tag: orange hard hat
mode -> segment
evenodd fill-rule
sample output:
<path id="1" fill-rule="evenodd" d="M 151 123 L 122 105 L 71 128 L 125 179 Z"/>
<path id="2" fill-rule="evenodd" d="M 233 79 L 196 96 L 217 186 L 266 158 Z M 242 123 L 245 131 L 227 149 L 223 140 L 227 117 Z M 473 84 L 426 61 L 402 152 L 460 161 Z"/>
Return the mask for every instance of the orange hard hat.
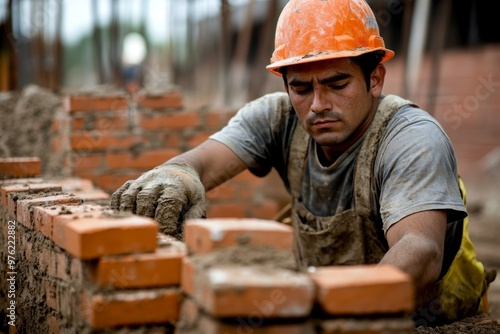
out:
<path id="1" fill-rule="evenodd" d="M 394 52 L 386 48 L 383 40 L 379 33 L 377 22 L 372 10 L 365 0 L 290 0 L 282 11 L 278 20 L 275 38 L 275 49 L 267 69 L 273 73 L 281 76 L 279 69 L 285 66 L 343 57 L 352 57 L 378 50 L 386 51 L 382 62 L 387 61 L 394 56 Z"/>

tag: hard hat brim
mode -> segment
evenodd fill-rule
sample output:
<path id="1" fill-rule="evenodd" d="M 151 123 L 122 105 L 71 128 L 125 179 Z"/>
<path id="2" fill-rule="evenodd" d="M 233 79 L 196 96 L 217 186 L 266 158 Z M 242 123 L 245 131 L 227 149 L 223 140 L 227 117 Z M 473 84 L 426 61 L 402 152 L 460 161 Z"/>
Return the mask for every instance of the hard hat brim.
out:
<path id="1" fill-rule="evenodd" d="M 283 75 L 279 70 L 283 67 L 320 61 L 339 58 L 346 58 L 359 56 L 363 54 L 376 51 L 381 50 L 385 51 L 385 56 L 381 61 L 382 63 L 389 60 L 394 57 L 395 53 L 391 50 L 382 47 L 378 48 L 370 48 L 363 47 L 353 50 L 333 51 L 325 51 L 314 53 L 310 53 L 300 57 L 295 57 L 289 58 L 274 62 L 266 67 L 267 70 L 276 75 L 281 77 Z"/>

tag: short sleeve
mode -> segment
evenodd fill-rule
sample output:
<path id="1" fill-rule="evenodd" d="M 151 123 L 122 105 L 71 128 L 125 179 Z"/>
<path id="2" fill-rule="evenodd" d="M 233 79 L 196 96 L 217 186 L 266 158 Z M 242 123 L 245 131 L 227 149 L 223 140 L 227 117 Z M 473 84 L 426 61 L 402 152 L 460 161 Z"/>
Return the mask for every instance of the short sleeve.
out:
<path id="1" fill-rule="evenodd" d="M 377 182 L 380 189 L 379 203 L 384 232 L 391 226 L 405 217 L 418 212 L 430 210 L 448 210 L 448 223 L 459 221 L 467 216 L 459 188 L 456 160 L 451 142 L 435 119 L 426 113 L 418 109 L 409 107 L 398 112 L 390 123 L 388 130 L 384 136 L 376 162 Z"/>
<path id="2" fill-rule="evenodd" d="M 282 170 L 287 152 L 283 151 L 283 144 L 287 136 L 287 121 L 291 107 L 287 93 L 278 92 L 266 95 L 247 104 L 237 112 L 237 113 L 222 130 L 210 136 L 210 139 L 216 140 L 226 145 L 237 155 L 244 161 L 252 173 L 259 176 L 263 176 L 270 172 L 271 168 L 276 167 L 280 169 L 277 165 L 280 165 Z"/>

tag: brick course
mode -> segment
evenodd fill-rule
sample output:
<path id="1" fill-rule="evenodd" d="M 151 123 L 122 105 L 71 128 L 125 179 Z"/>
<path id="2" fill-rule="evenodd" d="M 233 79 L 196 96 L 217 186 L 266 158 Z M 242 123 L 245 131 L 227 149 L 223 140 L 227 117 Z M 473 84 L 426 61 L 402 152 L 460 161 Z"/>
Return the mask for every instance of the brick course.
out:
<path id="1" fill-rule="evenodd" d="M 149 95 L 142 92 L 127 100 L 124 96 L 93 96 L 84 92 L 80 95 L 76 93 L 64 99 L 65 121 L 61 120 L 54 124 L 53 144 L 60 150 L 66 151 L 71 172 L 75 175 L 92 181 L 110 195 L 127 180 L 136 178 L 143 173 L 200 144 L 212 134 L 222 128 L 235 113 L 234 110 L 213 111 L 209 110 L 188 110 L 182 106 L 182 94 L 173 90 L 162 95 Z M 232 189 L 232 194 L 215 189 L 209 194 L 207 213 L 208 217 L 251 217 L 271 219 L 289 199 L 283 188 L 279 199 L 269 196 L 262 185 L 266 182 L 248 172 L 244 173 L 224 185 Z M 267 186 L 274 187 L 279 182 L 275 175 L 267 178 Z"/>
<path id="2" fill-rule="evenodd" d="M 0 158 L 0 179 L 15 178 L 30 177 L 37 176 L 41 175 L 41 162 L 40 158 L 36 157 L 17 157 L 13 158 Z"/>
<path id="3" fill-rule="evenodd" d="M 192 220 L 187 223 L 185 233 L 187 244 L 157 232 L 158 225 L 151 219 L 128 214 L 117 214 L 100 205 L 83 203 L 81 198 L 63 193 L 53 196 L 21 199 L 27 189 L 54 189 L 54 184 L 37 180 L 32 184 L 27 180 L 21 185 L 7 181 L 0 188 L 11 191 L 7 196 L 7 204 L 17 208 L 17 217 L 24 221 L 16 225 L 16 233 L 19 270 L 19 303 L 25 306 L 18 313 L 18 327 L 21 332 L 73 332 L 92 333 L 121 331 L 138 326 L 137 333 L 174 333 L 208 333 L 237 333 L 242 330 L 258 333 L 355 333 L 359 332 L 382 333 L 410 333 L 414 325 L 407 316 L 412 310 L 412 287 L 406 276 L 394 268 L 386 266 L 338 267 L 318 268 L 314 273 L 304 273 L 267 262 L 262 258 L 253 264 L 228 263 L 207 265 L 203 260 L 207 256 L 241 247 L 250 252 L 259 247 L 269 247 L 266 254 L 273 256 L 273 250 L 291 255 L 291 228 L 273 221 L 250 219 L 220 219 Z M 58 181 L 57 187 L 91 193 L 96 189 L 87 181 L 74 178 Z M 3 225 L 0 241 L 5 243 L 9 216 L 3 205 L 0 211 Z M 366 314 L 384 314 L 371 318 L 358 318 Z M 5 285 L 1 285 L 0 298 L 6 295 Z M 319 305 L 323 312 L 319 316 L 313 305 Z M 327 318 L 324 312 L 344 316 Z M 355 321 L 347 315 L 357 315 Z M 5 250 L 0 250 L 1 256 L 5 256 Z M 0 277 L 4 283 L 7 277 Z"/>
<path id="4" fill-rule="evenodd" d="M 361 315 L 383 313 L 411 312 L 415 308 L 414 297 L 414 288 L 410 276 L 391 266 L 385 265 L 366 265 L 362 266 L 321 267 L 309 274 L 317 286 L 317 299 L 323 310 L 329 314 L 335 315 L 356 314 Z"/>

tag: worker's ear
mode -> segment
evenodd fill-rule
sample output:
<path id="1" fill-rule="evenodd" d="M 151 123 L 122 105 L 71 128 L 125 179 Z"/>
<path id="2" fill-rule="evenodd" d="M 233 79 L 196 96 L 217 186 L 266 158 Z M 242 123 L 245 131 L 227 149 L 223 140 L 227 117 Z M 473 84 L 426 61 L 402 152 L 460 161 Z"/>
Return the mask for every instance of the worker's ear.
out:
<path id="1" fill-rule="evenodd" d="M 385 78 L 386 70 L 384 65 L 382 64 L 378 64 L 377 66 L 371 74 L 370 79 L 370 89 L 371 93 L 374 98 L 379 98 L 382 93 Z"/>

